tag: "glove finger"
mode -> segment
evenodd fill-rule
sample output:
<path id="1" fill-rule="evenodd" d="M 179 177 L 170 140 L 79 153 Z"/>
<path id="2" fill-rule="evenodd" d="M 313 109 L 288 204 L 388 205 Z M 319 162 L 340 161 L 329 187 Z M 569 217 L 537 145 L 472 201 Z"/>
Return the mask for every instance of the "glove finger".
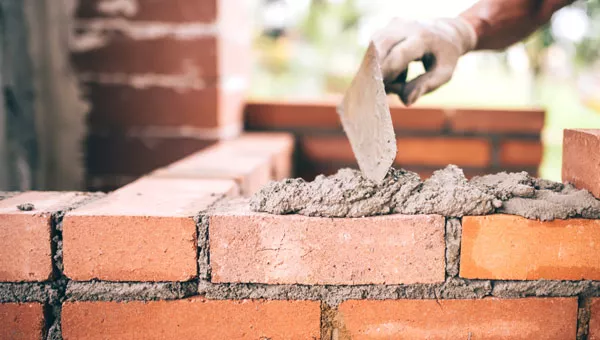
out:
<path id="1" fill-rule="evenodd" d="M 438 66 L 425 73 L 405 84 L 403 88 L 400 96 L 402 100 L 407 106 L 413 104 L 417 99 L 423 95 L 431 92 L 446 83 L 451 79 L 454 69 L 450 67 L 440 67 Z"/>
<path id="2" fill-rule="evenodd" d="M 394 46 L 389 54 L 385 58 L 382 64 L 382 70 L 384 82 L 388 83 L 393 82 L 404 72 L 407 71 L 410 62 L 421 59 L 426 52 L 426 46 L 422 40 L 414 38 L 410 38 Z"/>

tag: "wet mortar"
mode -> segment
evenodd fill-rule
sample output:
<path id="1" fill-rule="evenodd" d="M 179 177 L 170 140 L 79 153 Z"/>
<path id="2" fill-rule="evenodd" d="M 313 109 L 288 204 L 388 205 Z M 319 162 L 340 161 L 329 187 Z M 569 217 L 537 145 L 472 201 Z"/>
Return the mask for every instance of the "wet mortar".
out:
<path id="1" fill-rule="evenodd" d="M 400 169 L 391 169 L 380 185 L 363 177 L 358 170 L 342 169 L 332 176 L 319 175 L 311 183 L 300 179 L 288 179 L 269 183 L 253 196 L 250 201 L 250 206 L 253 211 L 275 214 L 299 214 L 308 216 L 331 217 L 362 217 L 397 213 L 410 215 L 421 214 L 437 214 L 449 217 L 473 216 L 500 213 L 522 216 L 527 218 L 548 221 L 556 219 L 579 218 L 596 219 L 600 218 L 600 201 L 587 191 L 577 189 L 571 185 L 535 178 L 525 172 L 509 173 L 504 172 L 475 177 L 467 181 L 462 169 L 454 165 L 450 165 L 436 172 L 423 182 L 416 173 Z"/>

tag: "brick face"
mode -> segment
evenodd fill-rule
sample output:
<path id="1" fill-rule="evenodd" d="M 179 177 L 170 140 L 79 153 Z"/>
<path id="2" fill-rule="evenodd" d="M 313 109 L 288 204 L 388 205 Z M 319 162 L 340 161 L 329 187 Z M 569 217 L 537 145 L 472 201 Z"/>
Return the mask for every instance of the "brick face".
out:
<path id="1" fill-rule="evenodd" d="M 134 127 L 156 126 L 165 127 L 188 127 L 208 129 L 213 129 L 217 134 L 218 128 L 236 126 L 241 126 L 241 100 L 239 105 L 231 105 L 223 101 L 233 99 L 228 95 L 242 96 L 235 91 L 227 91 L 214 84 L 203 89 L 197 89 L 178 90 L 174 88 L 158 87 L 137 88 L 130 86 L 118 85 L 88 84 L 87 89 L 89 99 L 93 105 L 89 118 L 90 124 L 97 128 L 106 128 L 124 130 Z"/>
<path id="2" fill-rule="evenodd" d="M 396 300 L 378 301 L 368 300 L 343 302 L 339 307 L 340 319 L 343 326 L 339 331 L 340 339 L 524 339 L 574 339 L 577 327 L 577 298 L 535 298 L 507 300 L 489 298 L 481 300 Z"/>
<path id="3" fill-rule="evenodd" d="M 450 126 L 452 130 L 459 132 L 481 132 L 518 133 L 539 134 L 544 127 L 545 113 L 543 110 L 519 110 L 505 109 L 501 110 L 485 109 L 478 110 L 476 109 L 458 109 L 454 110 L 450 109 L 447 112 L 450 118 Z"/>
<path id="4" fill-rule="evenodd" d="M 23 304 L 13 303 L 2 303 L 0 306 L 0 338 L 9 340 L 25 340 L 42 339 L 43 335 L 44 319 L 43 308 L 40 303 L 27 303 Z"/>
<path id="5" fill-rule="evenodd" d="M 579 188 L 585 188 L 600 199 L 600 129 L 593 130 L 578 129 L 576 130 L 564 130 L 563 154 L 562 177 L 563 181 L 572 183 Z"/>
<path id="6" fill-rule="evenodd" d="M 62 314 L 62 329 L 65 339 L 130 339 L 134 338 L 153 339 L 246 339 L 250 340 L 265 339 L 320 339 L 320 304 L 316 301 L 263 301 L 249 300 L 233 301 L 229 300 L 211 301 L 194 298 L 185 300 L 123 303 L 115 302 L 69 302 L 64 304 Z"/>
<path id="7" fill-rule="evenodd" d="M 440 216 L 406 216 L 398 215 L 357 219 L 337 219 L 296 216 L 276 216 L 252 213 L 240 208 L 231 213 L 216 214 L 210 217 L 209 240 L 213 282 L 253 282 L 273 284 L 397 284 L 442 282 L 444 278 L 444 218 Z"/>
<path id="8" fill-rule="evenodd" d="M 237 194 L 237 187 L 233 181 L 143 178 L 101 199 L 67 214 L 63 222 L 63 242 L 64 272 L 70 279 L 83 281 L 94 279 L 113 281 L 185 281 L 193 278 L 197 275 L 196 254 L 196 227 L 194 216 L 224 195 L 233 196 Z"/>
<path id="9" fill-rule="evenodd" d="M 502 165 L 513 166 L 535 166 L 541 164 L 543 153 L 543 146 L 541 141 L 527 141 L 510 140 L 506 141 L 503 141 L 500 146 L 500 161 Z"/>
<path id="10" fill-rule="evenodd" d="M 36 192 L 28 192 L 0 201 L 0 238 L 2 242 L 0 249 L 0 281 L 43 281 L 52 277 L 51 246 L 51 223 L 52 213 L 63 209 L 82 200 L 86 197 L 78 193 Z M 17 206 L 26 203 L 34 204 L 34 211 L 20 211 Z"/>
<path id="11" fill-rule="evenodd" d="M 524 280 L 550 279 L 555 280 L 600 280 L 600 264 L 597 255 L 600 250 L 600 221 L 579 219 L 557 220 L 550 222 L 540 222 L 516 216 L 502 215 L 492 215 L 479 217 L 464 217 L 461 251 L 460 270 L 460 277 L 475 279 Z"/>
<path id="12" fill-rule="evenodd" d="M 589 340 L 600 340 L 600 298 L 593 298 L 591 304 L 591 316 L 589 324 Z"/>

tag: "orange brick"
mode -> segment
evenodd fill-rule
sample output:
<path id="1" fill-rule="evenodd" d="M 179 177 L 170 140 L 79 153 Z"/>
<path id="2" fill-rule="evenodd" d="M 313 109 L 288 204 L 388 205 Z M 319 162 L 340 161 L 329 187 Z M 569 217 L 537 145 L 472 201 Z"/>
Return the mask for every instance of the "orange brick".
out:
<path id="1" fill-rule="evenodd" d="M 242 194 L 251 195 L 275 177 L 289 176 L 291 169 L 291 156 L 293 144 L 292 136 L 285 134 L 249 133 L 235 139 L 223 142 L 194 154 L 186 158 L 154 172 L 151 176 L 162 177 L 220 179 L 233 179 L 239 184 Z"/>
<path id="2" fill-rule="evenodd" d="M 429 283 L 444 281 L 444 218 L 436 215 L 405 216 L 397 215 L 363 218 L 339 219 L 308 217 L 298 215 L 278 216 L 248 212 L 246 207 L 236 207 L 233 212 L 216 213 L 210 217 L 209 239 L 212 282 L 252 282 L 274 284 L 389 284 Z"/>
<path id="3" fill-rule="evenodd" d="M 111 281 L 186 281 L 196 276 L 196 227 L 193 217 L 213 203 L 223 195 L 232 196 L 236 194 L 237 188 L 233 181 L 221 180 L 204 180 L 149 178 L 142 178 L 93 203 L 68 213 L 63 220 L 63 250 L 65 275 L 74 280 L 83 280 L 99 279 Z"/>
<path id="4" fill-rule="evenodd" d="M 517 216 L 503 215 L 491 215 L 478 217 L 464 217 L 462 239 L 460 266 L 460 276 L 467 278 L 480 279 L 523 280 L 551 279 L 558 280 L 600 280 L 600 262 L 597 257 L 600 250 L 600 220 L 571 219 L 541 222 Z"/>
<path id="5" fill-rule="evenodd" d="M 42 339 L 43 335 L 44 320 L 43 307 L 40 303 L 27 303 L 23 304 L 13 303 L 2 303 L 0 306 L 0 339 L 7 339 L 16 340 L 21 339 L 25 340 L 34 339 Z"/>
<path id="6" fill-rule="evenodd" d="M 526 141 L 511 140 L 507 141 L 503 141 L 500 146 L 500 161 L 502 165 L 515 166 L 539 165 L 541 163 L 543 154 L 543 146 L 541 141 Z"/>
<path id="7" fill-rule="evenodd" d="M 488 298 L 480 300 L 388 300 L 384 301 L 358 300 L 343 302 L 339 307 L 340 319 L 344 327 L 339 330 L 340 339 L 505 339 L 574 339 L 577 327 L 577 298 L 553 298 L 499 299 Z"/>
<path id="8" fill-rule="evenodd" d="M 600 340 L 600 298 L 593 298 L 591 304 L 591 315 L 588 332 L 589 336 L 589 340 Z"/>
<path id="9" fill-rule="evenodd" d="M 120 10 L 114 10 L 117 6 L 103 5 L 103 0 L 88 0 L 84 1 L 79 1 L 76 10 L 77 17 L 85 18 L 108 17 L 126 17 L 131 20 L 173 22 L 213 22 L 217 17 L 218 0 L 205 0 L 201 1 L 189 0 L 149 1 L 144 1 L 136 2 L 132 12 Z M 119 6 L 126 9 L 132 6 Z"/>
<path id="10" fill-rule="evenodd" d="M 0 281 L 43 281 L 49 279 L 52 274 L 51 245 L 51 221 L 52 213 L 62 210 L 83 200 L 87 197 L 81 193 L 37 192 L 27 192 L 13 197 L 0 201 L 0 238 L 2 242 L 0 249 Z M 30 211 L 20 211 L 17 206 L 25 203 L 31 203 L 35 207 Z"/>
<path id="11" fill-rule="evenodd" d="M 453 130 L 461 132 L 490 132 L 513 133 L 519 133 L 540 134 L 544 126 L 545 115 L 545 111 L 538 109 L 521 110 L 509 109 L 496 110 L 492 109 L 445 109 L 446 112 L 450 118 L 450 125 Z"/>
<path id="12" fill-rule="evenodd" d="M 600 199 L 600 129 L 576 129 L 574 130 L 564 130 L 563 154 L 562 177 L 563 181 L 572 183 L 579 188 L 586 189 Z"/>
<path id="13" fill-rule="evenodd" d="M 487 166 L 490 162 L 490 156 L 491 148 L 489 143 L 486 139 L 470 138 L 464 138 L 424 137 L 422 138 L 399 138 L 397 143 L 398 151 L 396 159 L 396 163 L 401 165 L 408 164 L 416 165 L 445 166 L 449 164 L 453 164 L 461 166 Z"/>
<path id="14" fill-rule="evenodd" d="M 259 101 L 249 103 L 246 107 L 246 122 L 250 128 L 259 129 L 300 129 L 304 128 L 327 129 L 334 129 L 341 130 L 341 124 L 336 110 L 337 102 L 288 102 Z M 403 108 L 391 106 L 390 111 L 394 127 L 400 130 L 441 130 L 444 126 L 446 118 L 443 110 L 428 108 Z"/>
<path id="15" fill-rule="evenodd" d="M 142 302 L 68 302 L 63 305 L 62 316 L 62 331 L 65 339 L 158 339 L 292 339 L 318 339 L 320 335 L 320 303 L 316 301 L 265 301 L 249 300 L 233 301 L 229 300 L 213 301 L 194 298 L 185 300 Z"/>

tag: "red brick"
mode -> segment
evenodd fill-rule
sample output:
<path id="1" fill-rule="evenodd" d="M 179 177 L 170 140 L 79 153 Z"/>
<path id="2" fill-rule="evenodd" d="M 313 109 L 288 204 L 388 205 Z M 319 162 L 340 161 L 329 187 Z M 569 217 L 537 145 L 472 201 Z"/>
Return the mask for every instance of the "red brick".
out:
<path id="1" fill-rule="evenodd" d="M 577 327 L 577 298 L 552 298 L 498 299 L 489 298 L 480 300 L 388 300 L 384 301 L 358 300 L 344 302 L 338 307 L 343 328 L 339 330 L 340 339 L 517 339 L 574 339 Z"/>
<path id="2" fill-rule="evenodd" d="M 177 127 L 210 129 L 216 133 L 220 132 L 218 128 L 242 126 L 242 116 L 243 94 L 238 91 L 226 90 L 214 85 L 200 90 L 191 89 L 182 91 L 172 88 L 158 87 L 136 88 L 124 85 L 114 85 L 88 84 L 88 96 L 92 106 L 89 118 L 90 124 L 95 127 L 115 129 L 125 129 L 133 127 L 158 126 L 163 127 Z"/>
<path id="3" fill-rule="evenodd" d="M 600 262 L 597 255 L 600 251 L 600 220 L 571 219 L 542 222 L 517 216 L 503 215 L 492 215 L 477 217 L 463 217 L 463 225 L 460 267 L 460 277 L 476 279 L 526 280 L 548 279 L 559 280 L 600 280 Z"/>
<path id="4" fill-rule="evenodd" d="M 431 215 L 411 216 L 397 215 L 365 218 L 339 219 L 308 217 L 297 215 L 280 216 L 252 213 L 244 206 L 234 207 L 232 212 L 216 213 L 210 217 L 210 256 L 213 282 L 251 282 L 273 284 L 400 284 L 442 282 L 444 278 L 444 217 Z"/>
<path id="5" fill-rule="evenodd" d="M 250 47 L 244 42 L 235 42 L 223 39 L 217 36 L 208 36 L 189 39 L 160 38 L 154 39 L 134 40 L 123 36 L 111 36 L 105 45 L 97 48 L 73 53 L 72 58 L 74 65 L 79 72 L 134 74 L 184 74 L 192 76 L 196 76 L 210 84 L 219 76 L 242 75 L 248 73 L 248 64 L 243 60 L 235 63 L 230 58 L 223 59 L 225 53 L 232 53 L 236 55 L 249 55 Z"/>
<path id="6" fill-rule="evenodd" d="M 250 128 L 261 129 L 298 129 L 307 128 L 330 129 L 342 129 L 336 109 L 337 103 L 331 102 L 316 103 L 312 102 L 251 102 L 246 107 L 246 122 Z M 414 109 L 391 107 L 391 114 L 395 129 L 418 130 L 441 130 L 445 123 L 445 116 L 442 110 L 418 108 Z"/>
<path id="7" fill-rule="evenodd" d="M 0 201 L 0 238 L 2 242 L 0 249 L 0 281 L 43 281 L 50 278 L 52 274 L 51 245 L 51 223 L 52 213 L 65 209 L 80 202 L 87 197 L 81 193 L 37 192 L 27 192 L 13 197 Z M 34 204 L 34 211 L 20 211 L 17 206 L 26 203 Z"/>
<path id="8" fill-rule="evenodd" d="M 589 340 L 600 340 L 600 298 L 593 298 L 591 301 L 591 317 L 589 323 L 589 327 L 588 332 L 589 336 Z"/>
<path id="9" fill-rule="evenodd" d="M 70 279 L 83 281 L 94 279 L 113 281 L 184 281 L 196 277 L 196 226 L 194 218 L 201 210 L 205 209 L 223 195 L 234 196 L 237 190 L 234 181 L 149 178 L 142 178 L 93 203 L 72 211 L 65 216 L 63 223 L 63 240 L 64 272 Z"/>
<path id="10" fill-rule="evenodd" d="M 93 134 L 88 136 L 86 164 L 88 175 L 116 174 L 121 175 L 139 176 L 166 165 L 214 144 L 217 140 L 207 140 L 188 137 L 163 138 L 145 137 L 126 137 L 122 135 L 111 134 L 107 135 Z"/>
<path id="11" fill-rule="evenodd" d="M 13 303 L 1 303 L 0 308 L 0 338 L 5 339 L 17 340 L 42 339 L 43 337 L 44 318 L 42 305 L 39 303 L 27 303 L 23 304 Z"/>
<path id="12" fill-rule="evenodd" d="M 543 146 L 541 141 L 529 141 L 509 140 L 507 141 L 503 141 L 500 145 L 500 159 L 501 165 L 512 166 L 525 166 L 538 165 L 541 163 L 543 154 Z"/>
<path id="13" fill-rule="evenodd" d="M 490 161 L 490 145 L 487 140 L 475 138 L 461 138 L 429 137 L 413 138 L 397 138 L 398 153 L 394 164 L 402 166 L 412 165 L 429 166 L 444 166 L 450 164 L 455 164 L 461 166 L 487 166 Z M 300 149 L 310 161 L 339 162 L 355 163 L 355 158 L 348 139 L 340 134 L 333 136 L 308 136 L 301 138 Z"/>
<path id="14" fill-rule="evenodd" d="M 562 177 L 562 181 L 572 183 L 579 188 L 586 189 L 600 199 L 600 129 L 577 129 L 575 130 L 564 130 L 563 154 Z"/>
<path id="15" fill-rule="evenodd" d="M 142 302 L 138 301 L 124 303 L 114 302 L 69 302 L 64 304 L 62 314 L 62 331 L 65 339 L 130 339 L 134 338 L 153 339 L 286 339 L 320 339 L 320 303 L 316 301 L 268 301 L 246 300 L 237 301 L 227 300 L 213 301 L 196 298 L 183 300 Z"/>
<path id="16" fill-rule="evenodd" d="M 187 157 L 168 166 L 151 173 L 155 177 L 183 178 L 226 179 L 236 180 L 243 195 L 251 195 L 271 180 L 275 171 L 275 165 L 274 160 L 282 153 L 289 152 L 289 144 L 284 140 L 270 139 L 266 136 L 263 141 L 259 136 L 247 135 L 237 139 L 223 142 Z M 265 144 L 271 140 L 270 150 Z M 278 145 L 280 150 L 277 150 L 278 142 L 284 141 Z"/>
<path id="17" fill-rule="evenodd" d="M 545 111 L 540 109 L 529 109 L 525 110 L 505 109 L 447 109 L 445 110 L 450 119 L 450 125 L 452 130 L 460 132 L 480 132 L 517 133 L 540 134 L 544 126 L 545 115 Z"/>
<path id="18" fill-rule="evenodd" d="M 76 11 L 77 17 L 83 18 L 106 17 L 126 17 L 132 20 L 151 21 L 174 22 L 213 22 L 217 17 L 218 2 L 223 0 L 204 0 L 200 1 L 188 0 L 144 0 L 132 1 L 137 4 L 133 13 L 118 11 L 104 10 L 101 4 L 108 2 L 103 0 L 86 0 L 84 1 L 79 1 Z"/>

